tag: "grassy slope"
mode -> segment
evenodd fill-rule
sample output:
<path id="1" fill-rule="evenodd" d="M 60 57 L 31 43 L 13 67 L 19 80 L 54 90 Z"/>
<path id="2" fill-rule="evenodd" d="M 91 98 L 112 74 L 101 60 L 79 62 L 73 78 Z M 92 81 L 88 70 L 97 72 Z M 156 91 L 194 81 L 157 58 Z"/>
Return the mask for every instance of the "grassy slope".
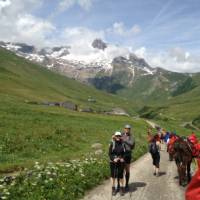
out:
<path id="1" fill-rule="evenodd" d="M 0 49 L 0 141 L 0 161 L 1 163 L 0 170 L 3 171 L 16 169 L 20 166 L 31 166 L 35 160 L 44 161 L 55 160 L 65 160 L 81 156 L 88 152 L 91 152 L 91 144 L 98 142 L 102 143 L 106 151 L 111 135 L 114 131 L 120 129 L 125 123 L 129 123 L 133 125 L 135 130 L 137 141 L 141 145 L 137 146 L 136 157 L 142 154 L 145 150 L 144 137 L 144 127 L 147 125 L 142 121 L 134 121 L 130 118 L 126 117 L 121 117 L 82 113 L 70 111 L 63 108 L 55 107 L 47 107 L 39 105 L 32 105 L 24 103 L 24 100 L 47 101 L 61 101 L 70 100 L 82 106 L 89 106 L 95 109 L 108 109 L 119 106 L 126 108 L 131 106 L 127 101 L 99 91 L 93 88 L 81 84 L 75 81 L 56 74 L 41 67 L 16 56 L 7 51 Z M 96 98 L 97 102 L 90 105 L 87 101 L 89 95 Z"/>
<path id="2" fill-rule="evenodd" d="M 160 104 L 152 104 L 152 107 L 149 107 L 143 114 L 151 114 L 152 119 L 159 121 L 159 123 L 163 125 L 171 130 L 177 130 L 182 133 L 188 134 L 192 131 L 189 128 L 188 130 L 180 127 L 182 125 L 187 122 L 191 122 L 195 119 L 200 116 L 200 105 L 199 107 L 200 101 L 200 73 L 196 73 L 192 78 L 195 83 L 196 87 L 184 93 L 174 97 L 169 100 L 165 102 L 160 102 Z M 200 127 L 200 121 L 197 120 L 197 121 L 195 125 L 199 127 Z"/>
<path id="3" fill-rule="evenodd" d="M 82 106 L 89 106 L 97 110 L 102 109 L 104 110 L 119 106 L 125 108 L 130 112 L 134 112 L 131 108 L 130 103 L 113 95 L 108 94 L 97 90 L 92 87 L 90 87 L 60 75 L 54 73 L 38 65 L 34 64 L 11 53 L 0 48 L 0 84 L 4 87 L 0 87 L 0 94 L 12 96 L 17 97 L 21 100 L 40 101 L 61 101 L 70 100 Z M 89 103 L 87 100 L 90 95 L 97 100 L 97 103 Z"/>

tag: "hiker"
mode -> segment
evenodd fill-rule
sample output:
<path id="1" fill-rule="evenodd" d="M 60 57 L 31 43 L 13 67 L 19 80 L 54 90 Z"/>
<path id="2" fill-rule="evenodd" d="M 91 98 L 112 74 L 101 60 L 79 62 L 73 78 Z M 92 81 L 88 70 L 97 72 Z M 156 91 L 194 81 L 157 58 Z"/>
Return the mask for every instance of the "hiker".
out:
<path id="1" fill-rule="evenodd" d="M 118 181 L 119 179 L 120 187 L 120 195 L 123 196 L 124 194 L 124 175 L 125 161 L 125 157 L 126 149 L 124 144 L 122 140 L 122 136 L 121 132 L 115 132 L 113 139 L 109 147 L 110 166 L 112 183 L 112 195 L 115 196 L 117 192 L 115 185 L 117 179 Z"/>
<path id="2" fill-rule="evenodd" d="M 169 139 L 170 133 L 167 131 L 164 137 L 164 141 L 166 145 Z"/>
<path id="3" fill-rule="evenodd" d="M 188 139 L 193 145 L 194 143 L 194 145 L 198 143 L 198 139 L 194 132 L 192 132 L 192 133 L 189 137 L 188 135 Z"/>
<path id="4" fill-rule="evenodd" d="M 173 161 L 173 146 L 176 140 L 177 140 L 177 136 L 173 133 L 171 133 L 169 137 L 169 139 L 167 145 L 167 151 L 169 154 L 169 161 Z"/>
<path id="5" fill-rule="evenodd" d="M 125 125 L 123 134 L 122 135 L 122 139 L 126 149 L 125 158 L 125 181 L 126 179 L 125 186 L 125 190 L 128 191 L 129 191 L 129 186 L 130 170 L 130 165 L 132 157 L 132 150 L 134 149 L 135 145 L 135 141 L 133 135 L 131 133 L 131 126 L 129 125 Z"/>
<path id="6" fill-rule="evenodd" d="M 200 142 L 199 144 L 198 139 L 194 133 L 192 135 L 193 139 L 195 136 L 195 144 L 194 146 L 196 154 L 193 156 L 196 158 L 197 166 L 197 170 L 195 174 L 192 178 L 192 179 L 187 188 L 185 194 L 185 199 L 188 200 L 199 200 L 200 198 L 200 186 L 199 188 L 200 184 Z"/>
<path id="7" fill-rule="evenodd" d="M 156 134 L 153 138 L 151 144 L 149 146 L 149 151 L 152 157 L 153 161 L 154 168 L 154 172 L 153 174 L 158 177 L 159 176 L 160 160 L 160 152 L 161 146 L 159 138 L 160 137 Z"/>
<path id="8" fill-rule="evenodd" d="M 148 128 L 147 133 L 147 142 L 150 143 L 151 143 L 151 142 L 153 138 L 152 129 L 150 128 Z"/>

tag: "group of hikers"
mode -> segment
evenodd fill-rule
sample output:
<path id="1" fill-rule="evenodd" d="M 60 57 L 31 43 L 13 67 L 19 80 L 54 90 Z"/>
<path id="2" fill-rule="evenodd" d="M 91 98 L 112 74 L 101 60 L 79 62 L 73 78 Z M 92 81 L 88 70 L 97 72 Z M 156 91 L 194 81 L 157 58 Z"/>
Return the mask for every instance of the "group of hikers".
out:
<path id="1" fill-rule="evenodd" d="M 159 170 L 160 168 L 160 158 L 161 144 L 166 144 L 163 146 L 167 146 L 167 151 L 169 154 L 169 161 L 175 160 L 178 169 L 179 179 L 183 178 L 181 174 L 185 176 L 188 172 L 187 180 L 189 184 L 186 191 L 186 200 L 200 200 L 200 144 L 197 137 L 194 133 L 187 137 L 181 137 L 176 134 L 177 131 L 169 132 L 159 127 L 155 127 L 157 131 L 154 134 L 152 128 L 148 128 L 147 133 L 148 150 L 152 158 L 154 168 L 153 175 L 159 178 L 160 174 Z M 112 195 L 115 196 L 118 191 L 122 197 L 129 189 L 130 165 L 132 156 L 132 152 L 135 146 L 135 140 L 133 135 L 131 132 L 131 126 L 126 124 L 122 133 L 118 131 L 113 134 L 111 143 L 109 147 L 110 169 L 111 173 L 112 187 Z M 196 158 L 199 167 L 197 173 L 193 177 L 191 181 L 190 177 L 190 166 L 193 158 Z"/>

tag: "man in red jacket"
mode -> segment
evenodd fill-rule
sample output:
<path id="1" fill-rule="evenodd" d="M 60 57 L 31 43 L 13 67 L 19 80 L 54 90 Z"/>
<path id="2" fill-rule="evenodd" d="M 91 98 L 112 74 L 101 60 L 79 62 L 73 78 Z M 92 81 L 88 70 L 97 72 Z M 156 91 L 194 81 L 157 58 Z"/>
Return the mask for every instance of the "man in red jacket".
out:
<path id="1" fill-rule="evenodd" d="M 198 158 L 197 161 L 198 165 L 198 169 L 196 173 L 193 177 L 190 183 L 187 188 L 185 195 L 185 199 L 188 200 L 200 200 L 200 158 Z M 196 144 L 195 147 L 198 152 L 200 152 L 200 144 Z M 200 156 L 200 153 L 199 154 Z"/>

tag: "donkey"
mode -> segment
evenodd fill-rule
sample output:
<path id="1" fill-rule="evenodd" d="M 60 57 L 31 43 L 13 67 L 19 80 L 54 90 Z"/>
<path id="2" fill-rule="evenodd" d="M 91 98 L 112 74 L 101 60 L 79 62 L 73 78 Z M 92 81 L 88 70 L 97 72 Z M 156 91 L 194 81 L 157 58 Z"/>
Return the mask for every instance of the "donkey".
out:
<path id="1" fill-rule="evenodd" d="M 191 165 L 193 157 L 192 151 L 193 147 L 193 145 L 187 138 L 179 137 L 178 137 L 173 146 L 174 154 L 174 158 L 177 166 L 179 178 L 179 184 L 182 186 L 186 186 L 191 180 Z"/>

